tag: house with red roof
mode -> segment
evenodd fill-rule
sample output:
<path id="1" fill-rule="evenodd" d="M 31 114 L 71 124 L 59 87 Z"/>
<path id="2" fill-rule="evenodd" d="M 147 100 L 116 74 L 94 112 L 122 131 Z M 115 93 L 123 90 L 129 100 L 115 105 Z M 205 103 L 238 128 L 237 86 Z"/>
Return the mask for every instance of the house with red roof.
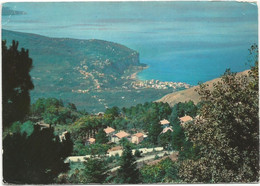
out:
<path id="1" fill-rule="evenodd" d="M 140 132 L 138 133 L 137 133 L 133 135 L 132 134 L 131 141 L 133 143 L 134 143 L 138 144 L 144 140 L 144 134 Z"/>
<path id="2" fill-rule="evenodd" d="M 108 137 L 111 142 L 112 137 L 115 133 L 115 129 L 112 128 L 108 126 L 108 127 L 104 129 L 104 131 Z"/>
<path id="3" fill-rule="evenodd" d="M 86 142 L 86 144 L 94 144 L 96 140 L 94 139 L 96 138 L 89 138 Z"/>
<path id="4" fill-rule="evenodd" d="M 184 116 L 180 118 L 179 119 L 181 123 L 181 127 L 182 126 L 187 123 L 193 120 L 193 118 L 187 115 Z"/>
<path id="5" fill-rule="evenodd" d="M 115 143 L 118 143 L 121 139 L 125 138 L 129 140 L 130 142 L 131 139 L 130 134 L 124 131 L 121 131 L 113 135 L 111 141 Z"/>
<path id="6" fill-rule="evenodd" d="M 170 122 L 168 120 L 164 119 L 160 121 L 161 126 L 164 128 L 169 127 L 170 126 Z"/>

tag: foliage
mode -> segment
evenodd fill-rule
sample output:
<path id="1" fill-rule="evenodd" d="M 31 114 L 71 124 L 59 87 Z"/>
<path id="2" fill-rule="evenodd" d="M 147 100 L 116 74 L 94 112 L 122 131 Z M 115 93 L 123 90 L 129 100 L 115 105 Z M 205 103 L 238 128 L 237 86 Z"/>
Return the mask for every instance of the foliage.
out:
<path id="1" fill-rule="evenodd" d="M 73 103 L 68 103 L 68 108 L 74 111 L 77 111 L 76 105 Z"/>
<path id="2" fill-rule="evenodd" d="M 85 162 L 84 163 L 84 167 L 80 169 L 75 169 L 74 172 L 70 175 L 67 174 L 65 178 L 61 179 L 61 177 L 58 182 L 62 183 L 72 183 L 77 184 L 81 183 L 85 184 L 94 183 L 104 183 L 106 180 L 108 176 L 108 168 L 105 163 L 103 159 L 104 158 L 92 158 L 94 157 L 90 158 Z"/>
<path id="3" fill-rule="evenodd" d="M 10 134 L 5 137 L 3 141 L 3 175 L 4 181 L 8 183 L 25 184 L 48 184 L 53 183 L 55 178 L 62 172 L 68 171 L 68 166 L 64 162 L 65 158 L 71 154 L 73 146 L 68 133 L 66 136 L 66 140 L 60 143 L 58 136 L 54 136 L 52 128 L 43 129 L 41 130 L 39 126 L 36 125 L 31 135 L 25 133 L 18 133 Z"/>
<path id="4" fill-rule="evenodd" d="M 115 106 L 111 108 L 107 108 L 105 112 L 106 115 L 110 115 L 114 118 L 118 117 L 120 113 L 119 114 L 120 111 L 118 107 Z"/>
<path id="5" fill-rule="evenodd" d="M 174 125 L 173 126 L 173 130 L 174 132 L 172 134 L 172 147 L 173 149 L 178 151 L 181 150 L 182 146 L 183 147 L 185 140 L 186 142 L 186 137 L 183 129 L 180 125 L 179 123 Z"/>
<path id="6" fill-rule="evenodd" d="M 27 121 L 25 122 L 21 125 L 20 132 L 22 133 L 26 133 L 27 136 L 29 136 L 33 133 L 34 129 L 34 126 L 32 122 L 31 121 Z"/>
<path id="7" fill-rule="evenodd" d="M 15 122 L 8 128 L 6 128 L 5 132 L 4 130 L 3 138 L 4 138 L 9 134 L 18 133 L 22 133 L 20 134 L 24 133 L 28 136 L 30 136 L 32 133 L 34 129 L 34 125 L 32 121 L 29 120 L 23 123 L 19 121 Z"/>
<path id="8" fill-rule="evenodd" d="M 123 110 L 122 112 L 127 119 L 131 121 L 127 122 L 131 125 L 132 123 L 131 128 L 134 128 L 147 130 L 153 125 L 152 122 L 158 122 L 163 119 L 167 119 L 171 112 L 171 110 L 170 106 L 166 103 L 158 102 L 160 103 L 154 102 L 147 102 L 143 104 L 138 104 L 129 108 L 124 108 L 124 112 Z"/>
<path id="9" fill-rule="evenodd" d="M 96 143 L 103 144 L 107 143 L 109 141 L 107 136 L 103 129 L 99 129 L 99 132 L 95 135 Z"/>
<path id="10" fill-rule="evenodd" d="M 84 144 L 80 143 L 77 141 L 75 142 L 74 143 L 74 148 L 73 155 L 82 156 L 87 155 L 85 154 L 94 155 L 103 155 L 107 153 L 107 151 L 110 147 L 109 145 L 105 144 L 94 144 L 86 146 Z"/>
<path id="11" fill-rule="evenodd" d="M 136 150 L 135 151 L 134 156 L 137 157 L 141 157 L 141 153 L 138 149 Z"/>
<path id="12" fill-rule="evenodd" d="M 145 183 L 168 183 L 177 182 L 179 181 L 178 174 L 178 164 L 171 161 L 172 160 L 168 158 L 166 159 L 161 161 L 155 165 L 147 165 L 140 169 L 142 170 L 140 170 L 142 177 L 142 182 Z"/>
<path id="13" fill-rule="evenodd" d="M 31 107 L 31 111 L 32 115 L 39 116 L 43 118 L 46 123 L 51 124 L 65 124 L 73 122 L 80 116 L 80 114 L 76 112 L 76 108 L 74 104 L 70 103 L 69 102 L 68 107 L 64 107 L 63 102 L 62 100 L 59 100 L 55 98 L 39 98 Z"/>
<path id="14" fill-rule="evenodd" d="M 169 129 L 166 133 L 163 133 L 159 135 L 159 145 L 163 147 L 165 149 L 169 148 L 171 144 L 172 138 L 172 133 Z"/>
<path id="15" fill-rule="evenodd" d="M 148 138 L 151 143 L 155 145 L 159 144 L 158 143 L 158 139 L 160 132 L 161 134 L 162 128 L 158 121 L 153 121 L 155 122 L 152 122 L 151 126 L 148 131 Z"/>
<path id="16" fill-rule="evenodd" d="M 183 102 L 185 103 L 180 102 L 174 105 L 174 108 L 173 106 L 172 110 L 169 120 L 170 118 L 170 122 L 174 124 L 178 124 L 179 122 L 179 118 L 184 116 L 187 115 L 191 116 L 193 118 L 197 115 L 198 111 L 198 107 L 195 105 L 193 101 L 189 101 L 187 102 Z"/>
<path id="17" fill-rule="evenodd" d="M 187 160 L 182 163 L 180 170 L 180 177 L 186 182 L 206 182 L 210 183 L 231 182 L 257 182 L 259 178 L 259 118 L 258 113 L 259 109 L 258 86 L 259 80 L 258 73 L 258 51 L 257 46 L 251 48 L 253 54 L 257 55 L 254 59 L 256 59 L 255 63 L 248 75 L 243 75 L 239 76 L 227 70 L 225 74 L 222 76 L 221 81 L 215 84 L 213 91 L 208 90 L 206 85 L 201 85 L 198 91 L 204 103 L 200 111 L 200 117 L 195 121 L 194 125 L 190 125 L 185 127 L 189 138 L 195 145 L 199 145 L 201 149 L 200 152 L 201 158 L 197 160 Z"/>
<path id="18" fill-rule="evenodd" d="M 117 176 L 115 180 L 116 182 L 121 184 L 126 183 L 131 184 L 140 183 L 140 174 L 138 168 L 137 170 L 137 165 L 136 165 L 134 156 L 132 154 L 132 150 L 129 145 L 125 145 L 124 148 L 119 165 L 120 167 L 118 171 L 117 172 Z"/>
<path id="19" fill-rule="evenodd" d="M 84 176 L 82 184 L 83 183 L 104 183 L 108 175 L 107 173 L 108 169 L 105 164 L 103 160 L 99 159 L 90 158 L 85 164 L 85 168 L 83 170 L 83 174 Z"/>
<path id="20" fill-rule="evenodd" d="M 7 49 L 6 41 L 2 41 L 2 87 L 3 93 L 2 91 L 3 117 L 3 128 L 10 126 L 14 121 L 22 120 L 29 111 L 30 103 L 30 96 L 29 91 L 33 89 L 34 87 L 29 73 L 32 68 L 32 60 L 29 56 L 29 52 L 23 48 L 19 52 L 18 47 L 18 42 L 13 41 L 11 46 Z"/>

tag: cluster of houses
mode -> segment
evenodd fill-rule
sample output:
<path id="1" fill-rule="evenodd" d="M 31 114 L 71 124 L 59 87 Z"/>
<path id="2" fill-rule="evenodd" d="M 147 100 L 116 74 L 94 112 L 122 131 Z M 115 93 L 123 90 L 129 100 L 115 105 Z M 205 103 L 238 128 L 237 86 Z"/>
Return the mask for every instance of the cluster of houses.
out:
<path id="1" fill-rule="evenodd" d="M 104 129 L 104 131 L 108 137 L 109 138 L 109 142 L 112 142 L 118 144 L 120 140 L 124 138 L 133 143 L 138 144 L 142 142 L 143 140 L 147 138 L 147 136 L 145 133 L 139 132 L 132 135 L 122 130 L 118 131 L 120 132 L 117 131 L 113 128 L 108 126 L 108 127 Z M 160 121 L 160 125 L 162 126 L 162 132 L 159 134 L 163 134 L 169 131 L 172 132 L 173 132 L 172 126 L 170 126 L 170 122 L 168 120 L 164 119 Z M 181 123 L 180 123 L 182 127 L 185 123 L 192 121 L 194 119 L 191 117 L 186 115 L 180 118 L 179 118 Z M 89 138 L 87 141 L 88 144 L 93 144 L 95 143 L 95 139 L 93 138 Z"/>
<path id="2" fill-rule="evenodd" d="M 131 83 L 133 88 L 135 89 L 146 88 L 162 89 L 166 89 L 171 88 L 175 89 L 183 87 L 186 88 L 190 88 L 190 85 L 185 83 L 179 82 L 162 82 L 158 80 L 155 80 L 151 79 L 153 80 L 137 81 Z"/>
<path id="3" fill-rule="evenodd" d="M 110 142 L 117 143 L 119 143 L 120 140 L 124 138 L 133 143 L 138 144 L 144 140 L 146 137 L 147 139 L 147 135 L 141 132 L 136 133 L 132 135 L 122 130 L 118 132 L 113 128 L 108 126 L 108 127 L 104 129 L 104 131 L 108 137 Z M 89 138 L 88 140 L 88 144 L 93 144 L 95 143 L 95 139 L 93 138 Z"/>

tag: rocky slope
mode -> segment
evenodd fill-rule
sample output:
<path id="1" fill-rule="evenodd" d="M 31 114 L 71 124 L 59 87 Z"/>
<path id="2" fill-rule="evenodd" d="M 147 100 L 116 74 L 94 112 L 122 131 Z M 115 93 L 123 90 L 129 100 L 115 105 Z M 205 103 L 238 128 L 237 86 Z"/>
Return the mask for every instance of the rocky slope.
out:
<path id="1" fill-rule="evenodd" d="M 198 86 L 194 86 L 194 87 L 180 91 L 171 93 L 166 95 L 160 99 L 155 102 L 167 102 L 170 106 L 174 106 L 176 104 L 180 102 L 186 102 L 191 100 L 192 101 L 196 104 L 200 101 L 200 98 L 198 94 L 195 90 L 196 89 L 200 87 Z M 217 78 L 210 81 L 204 83 L 209 85 L 209 89 L 212 90 L 213 88 L 213 84 L 221 80 L 221 78 Z M 248 74 L 249 69 L 245 71 L 237 73 L 238 76 Z"/>

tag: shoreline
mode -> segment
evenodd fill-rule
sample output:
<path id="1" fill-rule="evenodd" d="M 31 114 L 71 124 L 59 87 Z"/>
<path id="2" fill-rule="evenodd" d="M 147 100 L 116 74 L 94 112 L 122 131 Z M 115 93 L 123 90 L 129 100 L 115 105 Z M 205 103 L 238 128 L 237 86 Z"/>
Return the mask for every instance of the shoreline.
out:
<path id="1" fill-rule="evenodd" d="M 144 81 L 139 79 L 138 80 L 137 74 L 142 71 L 149 68 L 148 64 L 147 66 L 143 67 L 137 71 L 135 73 L 131 74 L 130 79 L 136 81 Z"/>
<path id="2" fill-rule="evenodd" d="M 169 89 L 169 88 L 174 90 L 178 90 L 179 88 L 183 88 L 187 89 L 193 87 L 193 86 L 187 83 L 183 82 L 164 81 L 162 81 L 154 79 L 146 80 L 142 80 L 137 77 L 137 74 L 145 69 L 149 68 L 148 64 L 147 66 L 139 68 L 135 73 L 131 74 L 130 79 L 130 80 L 134 81 L 131 84 L 132 88 L 137 89 L 151 88 L 156 89 Z"/>

